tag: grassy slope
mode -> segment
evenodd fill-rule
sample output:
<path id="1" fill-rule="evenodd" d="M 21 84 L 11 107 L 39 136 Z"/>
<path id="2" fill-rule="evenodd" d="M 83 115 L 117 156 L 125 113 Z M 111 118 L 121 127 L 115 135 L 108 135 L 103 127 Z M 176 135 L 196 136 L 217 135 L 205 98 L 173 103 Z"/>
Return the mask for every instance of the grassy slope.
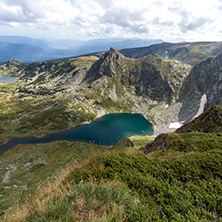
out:
<path id="1" fill-rule="evenodd" d="M 135 135 L 128 138 L 132 141 L 133 141 L 134 145 L 134 148 L 138 149 L 143 147 L 154 140 L 155 138 L 156 137 L 145 136 Z"/>
<path id="2" fill-rule="evenodd" d="M 37 98 L 33 97 L 19 98 L 15 93 L 16 84 L 0 84 L 0 140 L 6 140 L 12 137 L 21 137 L 29 135 L 36 136 L 40 136 L 71 127 L 82 123 L 86 121 L 93 121 L 96 116 L 82 107 L 81 110 L 79 105 L 73 105 L 71 110 L 69 107 L 69 100 L 57 97 L 47 97 L 49 98 L 41 97 Z"/>
<path id="3" fill-rule="evenodd" d="M 26 145 L 20 145 L 11 150 L 10 150 L 3 154 L 0 158 L 0 205 L 0 214 L 4 210 L 13 205 L 13 203 L 22 202 L 26 199 L 33 195 L 35 191 L 39 189 L 40 186 L 44 186 L 44 184 L 47 184 L 47 180 L 50 180 L 51 176 L 56 175 L 63 169 L 68 167 L 72 163 L 78 160 L 79 161 L 83 158 L 87 158 L 88 155 L 92 155 L 92 153 L 97 151 L 106 149 L 106 147 L 90 144 L 78 142 L 54 142 L 46 144 Z"/>
<path id="4" fill-rule="evenodd" d="M 222 221 L 222 204 L 221 200 L 222 192 L 222 156 L 221 135 L 213 134 L 193 133 L 181 135 L 173 134 L 171 146 L 163 150 L 154 153 L 150 156 L 146 156 L 140 152 L 127 148 L 116 147 L 105 152 L 95 152 L 93 158 L 89 159 L 90 155 L 80 164 L 72 168 L 64 169 L 64 173 L 57 177 L 59 182 L 54 183 L 38 192 L 36 197 L 28 204 L 24 205 L 9 212 L 5 216 L 5 221 L 88 221 L 197 221 Z M 193 147 L 189 146 L 193 143 Z"/>

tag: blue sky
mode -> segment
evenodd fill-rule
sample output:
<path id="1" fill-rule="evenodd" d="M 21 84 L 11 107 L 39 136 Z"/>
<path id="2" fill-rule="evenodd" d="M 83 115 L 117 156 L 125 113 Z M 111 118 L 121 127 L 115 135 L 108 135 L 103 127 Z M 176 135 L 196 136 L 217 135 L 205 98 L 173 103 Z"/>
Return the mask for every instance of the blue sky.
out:
<path id="1" fill-rule="evenodd" d="M 112 38 L 117 37 L 134 38 L 143 38 L 162 39 L 166 41 L 222 41 L 222 0 L 165 0 L 104 0 L 10 0 L 1 0 L 0 5 L 0 35 L 19 35 L 40 38 L 78 39 L 85 40 L 99 38 Z"/>

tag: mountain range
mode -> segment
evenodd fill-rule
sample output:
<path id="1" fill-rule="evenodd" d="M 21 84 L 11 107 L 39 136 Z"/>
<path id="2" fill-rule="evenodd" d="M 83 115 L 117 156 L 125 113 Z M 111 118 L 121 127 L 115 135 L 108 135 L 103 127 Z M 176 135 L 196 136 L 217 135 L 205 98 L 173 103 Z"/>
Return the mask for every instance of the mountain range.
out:
<path id="1" fill-rule="evenodd" d="M 53 39 L 48 40 L 44 39 L 35 39 L 26 37 L 18 36 L 0 36 L 0 62 L 5 62 L 13 58 L 21 62 L 29 62 L 27 63 L 38 61 L 52 60 L 61 58 L 78 56 L 83 54 L 95 52 L 108 50 L 112 45 L 118 49 L 133 47 L 137 47 L 160 43 L 163 41 L 161 40 L 154 40 L 150 39 L 146 40 L 138 39 L 126 39 L 122 38 L 104 39 L 98 39 L 85 41 L 64 39 L 63 40 Z"/>
<path id="2" fill-rule="evenodd" d="M 13 137 L 33 136 L 37 137 L 70 128 L 83 123 L 90 122 L 99 117 L 111 113 L 140 113 L 153 124 L 155 140 L 146 137 L 145 145 L 140 136 L 119 141 L 115 146 L 109 147 L 79 142 L 55 141 L 51 143 L 19 145 L 0 156 L 0 212 L 2 221 L 161 221 L 220 221 L 222 217 L 222 206 L 221 202 L 222 190 L 222 154 L 221 150 L 222 136 L 222 94 L 222 54 L 220 42 L 200 42 L 198 43 L 163 43 L 141 48 L 121 50 L 119 51 L 112 47 L 107 51 L 90 55 L 56 61 L 25 63 L 12 59 L 0 65 L 0 74 L 20 77 L 16 84 L 0 84 L 0 139 L 2 144 Z M 134 144 L 143 144 L 138 151 Z"/>
<path id="3" fill-rule="evenodd" d="M 12 60 L 0 66 L 0 70 L 17 73 L 21 76 L 18 87 L 16 92 L 23 97 L 34 96 L 39 97 L 46 96 L 50 97 L 62 95 L 66 98 L 73 107 L 78 106 L 84 107 L 86 113 L 91 113 L 97 117 L 113 112 L 135 112 L 143 114 L 147 119 L 153 123 L 155 134 L 176 130 L 171 124 L 177 123 L 181 125 L 185 122 L 189 122 L 211 106 L 221 104 L 221 77 L 222 73 L 221 58 L 219 47 L 222 44 L 217 42 L 205 43 L 200 42 L 183 45 L 185 43 L 175 44 L 162 43 L 158 45 L 154 45 L 147 48 L 133 49 L 139 51 L 141 50 L 140 54 L 131 54 L 131 57 L 140 57 L 137 59 L 124 57 L 120 52 L 113 48 L 106 52 L 101 54 L 100 58 L 93 56 L 75 58 L 61 61 L 41 62 L 26 64 Z M 188 58 L 193 61 L 191 54 L 195 51 L 206 57 L 203 61 L 188 64 Z M 173 52 L 177 51 L 177 53 L 169 53 L 171 58 L 166 57 L 164 58 L 157 54 L 166 51 L 166 44 L 169 52 L 169 44 Z M 149 54 L 150 49 L 157 49 L 156 54 Z M 149 55 L 141 57 L 146 49 Z M 210 52 L 216 56 L 207 58 Z M 10 63 L 16 63 L 16 65 L 9 67 Z M 189 53 L 184 48 L 189 47 Z M 201 59 L 194 54 L 194 58 Z M 128 54 L 130 49 L 127 50 Z"/>

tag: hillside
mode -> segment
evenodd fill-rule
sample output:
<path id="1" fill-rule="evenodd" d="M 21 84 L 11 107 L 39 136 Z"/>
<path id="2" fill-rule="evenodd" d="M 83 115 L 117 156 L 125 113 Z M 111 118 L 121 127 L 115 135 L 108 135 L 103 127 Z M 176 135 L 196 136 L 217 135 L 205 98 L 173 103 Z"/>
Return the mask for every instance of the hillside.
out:
<path id="1" fill-rule="evenodd" d="M 222 138 L 221 134 L 187 133 L 179 137 L 173 136 L 169 137 L 169 144 L 165 149 L 155 152 L 148 156 L 129 147 L 121 147 L 117 146 L 109 149 L 97 149 L 93 153 L 89 151 L 87 156 L 80 156 L 80 158 L 67 163 L 56 175 L 56 178 L 51 178 L 48 183 L 44 184 L 29 197 L 27 203 L 20 204 L 7 211 L 2 218 L 5 221 L 88 221 L 200 221 L 220 221 L 222 217 L 221 199 L 222 191 L 222 176 L 221 172 L 222 158 L 221 146 Z M 56 144 L 56 147 L 62 151 L 67 146 L 71 148 L 72 144 L 65 142 Z M 47 164 L 39 168 L 35 168 L 34 172 L 38 173 L 38 170 L 46 168 Z M 39 149 L 42 150 L 42 145 L 38 145 Z M 51 149 L 54 149 L 53 143 Z M 82 148 L 86 145 L 82 144 Z"/>
<path id="2" fill-rule="evenodd" d="M 190 152 L 197 149 L 199 147 L 203 147 L 204 151 L 209 146 L 217 147 L 219 148 L 221 147 L 222 125 L 221 118 L 222 110 L 222 106 L 213 106 L 207 110 L 198 117 L 190 122 L 185 124 L 181 127 L 174 132 L 176 133 L 161 134 L 151 143 L 146 145 L 144 149 L 145 154 L 164 149 L 171 149 L 175 151 L 180 151 L 187 152 L 188 149 Z"/>
<path id="3" fill-rule="evenodd" d="M 0 64 L 0 75 L 18 76 L 20 76 L 23 71 L 27 65 L 28 64 L 22 63 L 14 59 L 10 59 L 9 61 L 2 64 Z"/>
<path id="4" fill-rule="evenodd" d="M 208 109 L 198 117 L 191 122 L 183 125 L 183 126 L 176 130 L 177 133 L 195 132 L 199 132 L 212 133 L 222 132 L 222 106 L 215 106 L 217 105 L 213 106 Z"/>
<path id="5" fill-rule="evenodd" d="M 21 78 L 17 83 L 17 87 L 11 95 L 14 99 L 10 100 L 6 98 L 2 100 L 1 134 L 0 139 L 10 138 L 12 134 L 13 136 L 28 135 L 45 135 L 47 133 L 69 128 L 83 122 L 92 120 L 106 114 L 119 112 L 136 113 L 142 114 L 149 120 L 155 124 L 156 133 L 164 129 L 161 127 L 158 129 L 160 121 L 165 122 L 164 126 L 169 129 L 168 127 L 170 123 L 176 117 L 170 108 L 166 113 L 172 116 L 165 121 L 165 116 L 160 120 L 155 118 L 160 116 L 158 110 L 162 113 L 163 108 L 174 104 L 178 99 L 179 92 L 182 85 L 183 81 L 189 73 L 190 66 L 177 61 L 164 59 L 157 55 L 151 55 L 137 60 L 127 58 L 122 55 L 115 49 L 112 48 L 99 59 L 96 57 L 81 57 L 62 61 L 42 62 L 28 64 L 20 70 Z"/>
<path id="6" fill-rule="evenodd" d="M 141 58 L 141 57 L 156 53 L 160 55 L 161 57 L 169 59 L 174 59 L 183 62 L 187 64 L 194 65 L 207 58 L 212 56 L 216 56 L 222 53 L 222 43 L 220 42 L 189 42 L 185 43 L 164 43 L 152 45 L 148 47 L 134 48 L 124 49 L 119 51 L 125 56 L 131 58 Z"/>
<path id="7" fill-rule="evenodd" d="M 25 64 L 12 60 L 2 65 L 8 73 L 19 73 L 20 79 L 14 84 L 0 84 L 0 143 L 13 137 L 40 136 L 66 129 L 86 122 L 90 122 L 96 118 L 109 113 L 140 113 L 153 123 L 155 135 L 162 133 L 154 139 L 135 136 L 130 139 L 123 139 L 114 146 L 107 147 L 79 142 L 59 142 L 31 145 L 20 145 L 4 153 L 0 158 L 0 212 L 2 221 L 133 221 L 222 221 L 221 199 L 222 193 L 222 155 L 221 146 L 222 142 L 221 123 L 222 107 L 210 105 L 221 104 L 221 55 L 204 60 L 193 66 L 174 60 L 163 58 L 156 54 L 150 55 L 137 59 L 129 59 L 113 48 L 99 58 L 92 56 L 75 58 L 62 61 L 38 62 Z M 165 133 L 176 129 L 171 124 L 185 124 L 174 133 Z M 144 149 L 135 150 L 145 145 Z"/>

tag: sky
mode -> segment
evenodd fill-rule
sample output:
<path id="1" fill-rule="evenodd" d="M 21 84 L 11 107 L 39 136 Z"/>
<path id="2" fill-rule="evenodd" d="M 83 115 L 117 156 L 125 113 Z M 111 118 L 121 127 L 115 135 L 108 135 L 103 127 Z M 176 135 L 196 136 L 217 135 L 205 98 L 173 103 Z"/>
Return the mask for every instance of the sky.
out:
<path id="1" fill-rule="evenodd" d="M 103 38 L 133 38 L 160 39 L 171 42 L 186 41 L 222 41 L 222 0 L 126 0 L 0 0 L 0 35 L 29 36 L 27 37 L 49 39 L 49 38 L 68 39 L 74 39 L 85 40 Z"/>

